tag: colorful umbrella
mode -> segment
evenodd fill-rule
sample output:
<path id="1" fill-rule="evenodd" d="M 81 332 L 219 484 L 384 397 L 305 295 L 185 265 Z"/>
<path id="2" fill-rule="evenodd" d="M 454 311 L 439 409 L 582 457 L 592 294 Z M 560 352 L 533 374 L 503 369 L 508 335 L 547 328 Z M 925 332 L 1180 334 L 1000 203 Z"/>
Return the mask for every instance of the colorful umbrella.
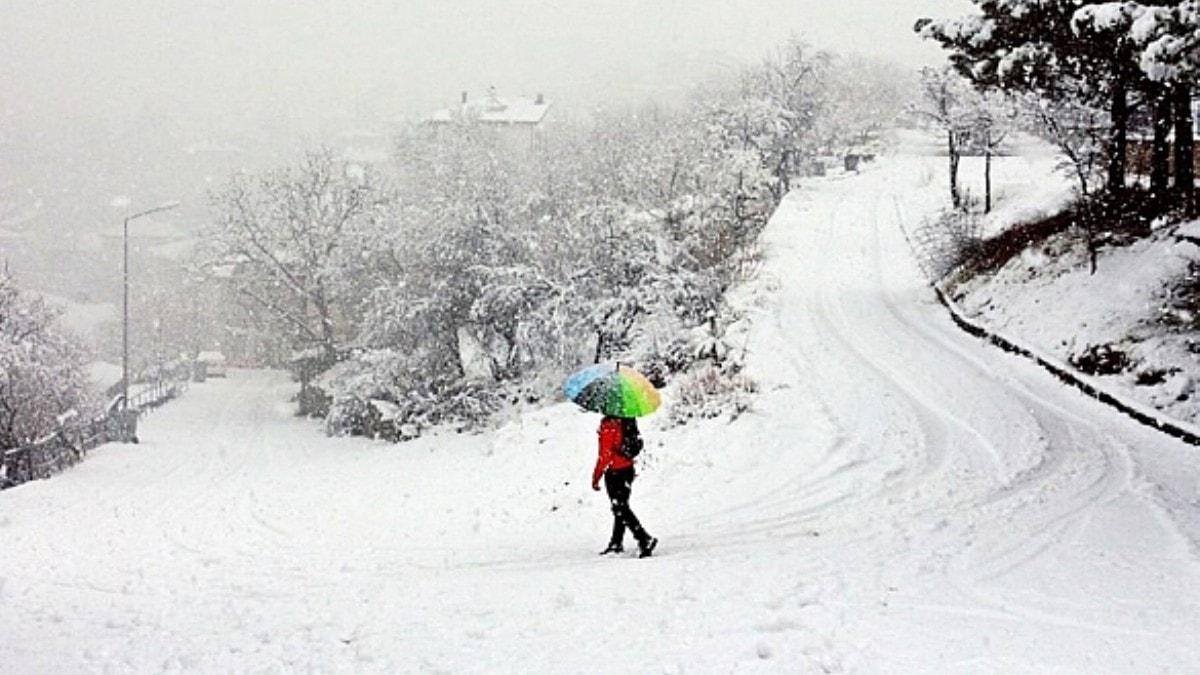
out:
<path id="1" fill-rule="evenodd" d="M 654 412 L 661 404 L 660 394 L 644 375 L 626 365 L 618 363 L 597 364 L 581 370 L 570 376 L 564 384 L 565 395 L 584 409 L 616 417 L 641 417 Z"/>

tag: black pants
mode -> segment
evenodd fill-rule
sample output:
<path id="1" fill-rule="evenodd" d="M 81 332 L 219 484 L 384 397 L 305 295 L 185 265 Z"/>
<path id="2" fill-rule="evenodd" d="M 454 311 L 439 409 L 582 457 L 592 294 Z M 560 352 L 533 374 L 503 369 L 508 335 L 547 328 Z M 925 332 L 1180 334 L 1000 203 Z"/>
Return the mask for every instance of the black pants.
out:
<path id="1" fill-rule="evenodd" d="M 631 493 L 631 486 L 636 473 L 632 467 L 627 469 L 613 470 L 607 471 L 604 476 L 606 489 L 611 503 L 614 520 L 610 545 L 622 545 L 626 528 L 632 533 L 640 546 L 648 541 L 649 537 L 628 504 Z"/>

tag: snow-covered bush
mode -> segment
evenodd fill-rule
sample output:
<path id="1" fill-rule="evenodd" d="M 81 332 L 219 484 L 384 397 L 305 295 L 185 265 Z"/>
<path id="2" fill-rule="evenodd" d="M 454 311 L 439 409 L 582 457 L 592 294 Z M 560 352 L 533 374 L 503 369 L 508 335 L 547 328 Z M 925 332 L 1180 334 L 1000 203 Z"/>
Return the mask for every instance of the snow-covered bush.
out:
<path id="1" fill-rule="evenodd" d="M 86 414 L 96 402 L 88 386 L 86 350 L 73 338 L 56 326 L 57 314 L 40 299 L 23 294 L 6 272 L 0 271 L 0 450 L 24 445 L 55 429 L 57 416 L 73 409 Z"/>
<path id="2" fill-rule="evenodd" d="M 681 425 L 695 419 L 713 419 L 728 414 L 732 420 L 749 409 L 753 396 L 757 391 L 757 385 L 734 364 L 729 364 L 724 367 L 713 365 L 705 365 L 688 372 L 680 381 L 676 400 L 672 401 L 669 410 L 669 418 L 673 424 Z"/>
<path id="3" fill-rule="evenodd" d="M 394 350 L 381 349 L 362 351 L 332 367 L 317 380 L 316 385 L 328 393 L 332 402 L 325 421 L 327 432 L 334 435 L 380 435 L 411 436 L 404 428 L 421 430 L 444 423 L 466 429 L 477 426 L 499 407 L 501 392 L 482 384 L 425 372 L 423 355 L 402 353 Z M 386 422 L 390 429 L 379 429 L 380 422 Z M 380 418 L 381 409 L 386 407 L 385 420 Z"/>
<path id="4" fill-rule="evenodd" d="M 910 234 L 920 266 L 927 276 L 933 281 L 941 280 L 970 260 L 979 252 L 983 243 L 982 230 L 982 218 L 972 210 L 953 209 L 944 212 L 933 218 L 926 219 Z"/>
<path id="5" fill-rule="evenodd" d="M 1164 291 L 1163 303 L 1159 310 L 1158 321 L 1169 328 L 1183 332 L 1200 331 L 1200 261 L 1191 260 L 1183 273 L 1176 278 L 1169 281 Z"/>

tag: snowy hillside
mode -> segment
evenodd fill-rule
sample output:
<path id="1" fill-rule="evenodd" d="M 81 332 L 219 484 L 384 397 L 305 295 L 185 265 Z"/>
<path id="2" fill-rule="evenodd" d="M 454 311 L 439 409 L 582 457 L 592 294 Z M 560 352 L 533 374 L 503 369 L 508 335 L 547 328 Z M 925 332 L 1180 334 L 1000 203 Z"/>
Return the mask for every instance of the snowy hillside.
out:
<path id="1" fill-rule="evenodd" d="M 1200 358 L 1192 329 L 1193 313 L 1186 300 L 1173 297 L 1177 285 L 1185 282 L 1195 261 L 1200 261 L 1200 247 L 1181 237 L 1195 223 L 1181 227 L 1161 225 L 1151 236 L 1128 246 L 1102 249 L 1095 275 L 1090 272 L 1084 243 L 1069 234 L 1056 235 L 1016 257 L 998 271 L 969 280 L 953 291 L 967 312 L 988 325 L 1040 349 L 1064 362 L 1097 346 L 1111 347 L 1127 356 L 1130 364 L 1120 373 L 1099 378 L 1100 384 L 1186 422 L 1200 422 L 1200 393 L 1194 380 L 1200 369 Z M 1055 212 L 1053 208 L 1028 208 L 1038 202 L 1054 205 L 1054 190 L 1064 197 L 1069 192 L 1049 166 L 1014 157 L 1000 160 L 999 167 L 1024 173 L 1027 183 L 1010 184 L 1008 200 L 999 213 L 1001 227 Z"/>
<path id="2" fill-rule="evenodd" d="M 955 329 L 921 280 L 898 228 L 937 211 L 943 199 L 936 156 L 885 159 L 860 175 L 812 181 L 784 202 L 765 233 L 766 269 L 738 298 L 750 315 L 748 370 L 762 390 L 753 409 L 733 422 L 713 421 L 666 431 L 663 413 L 642 428 L 648 443 L 631 503 L 661 547 L 651 560 L 598 558 L 610 524 L 606 500 L 588 488 L 597 419 L 563 404 L 526 411 L 493 435 L 433 435 L 400 445 L 323 437 L 315 424 L 292 417 L 293 384 L 279 374 L 245 371 L 192 387 L 184 398 L 146 418 L 138 446 L 107 446 L 64 475 L 0 493 L 0 670 L 29 671 L 650 672 L 1184 672 L 1200 661 L 1199 464 L 1195 450 L 1115 415 L 1021 360 L 1001 353 Z"/>

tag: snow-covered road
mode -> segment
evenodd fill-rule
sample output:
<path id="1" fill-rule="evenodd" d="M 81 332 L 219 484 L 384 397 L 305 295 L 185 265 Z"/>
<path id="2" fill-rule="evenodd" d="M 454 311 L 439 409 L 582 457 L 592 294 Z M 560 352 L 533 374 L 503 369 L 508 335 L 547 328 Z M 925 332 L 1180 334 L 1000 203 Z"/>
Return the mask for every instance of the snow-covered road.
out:
<path id="1" fill-rule="evenodd" d="M 108 446 L 60 477 L 0 493 L 0 671 L 114 671 L 768 672 L 1117 672 L 1186 671 L 1200 665 L 1200 453 L 1115 415 L 1025 363 L 956 332 L 922 284 L 897 224 L 913 224 L 939 206 L 938 159 L 898 156 L 855 176 L 811 183 L 781 206 L 765 236 L 768 257 L 762 278 L 742 294 L 753 316 L 749 370 L 763 387 L 754 409 L 733 423 L 711 422 L 671 431 L 647 426 L 649 445 L 632 504 L 661 543 L 661 556 L 649 560 L 597 558 L 607 533 L 607 502 L 588 488 L 596 419 L 563 405 L 523 412 L 494 435 L 440 435 L 401 445 L 322 437 L 314 424 L 290 416 L 291 383 L 279 375 L 243 372 L 201 385 L 145 420 L 140 446 Z"/>

